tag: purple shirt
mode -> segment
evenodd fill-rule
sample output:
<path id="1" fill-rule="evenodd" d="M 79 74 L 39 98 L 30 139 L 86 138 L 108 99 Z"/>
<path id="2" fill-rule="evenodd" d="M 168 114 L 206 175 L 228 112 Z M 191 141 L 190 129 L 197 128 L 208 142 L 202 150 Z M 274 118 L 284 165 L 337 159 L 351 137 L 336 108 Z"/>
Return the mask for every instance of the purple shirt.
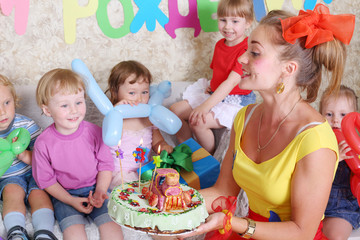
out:
<path id="1" fill-rule="evenodd" d="M 102 129 L 96 125 L 89 122 L 83 121 L 79 126 L 78 130 L 72 134 L 68 135 L 63 135 L 58 132 L 53 124 L 46 128 L 36 140 L 33 152 L 32 165 L 34 178 L 41 189 L 49 187 L 58 182 L 66 190 L 91 186 L 95 184 L 98 172 L 103 171 L 114 171 L 114 162 L 111 155 L 110 150 L 103 142 L 102 137 Z"/>

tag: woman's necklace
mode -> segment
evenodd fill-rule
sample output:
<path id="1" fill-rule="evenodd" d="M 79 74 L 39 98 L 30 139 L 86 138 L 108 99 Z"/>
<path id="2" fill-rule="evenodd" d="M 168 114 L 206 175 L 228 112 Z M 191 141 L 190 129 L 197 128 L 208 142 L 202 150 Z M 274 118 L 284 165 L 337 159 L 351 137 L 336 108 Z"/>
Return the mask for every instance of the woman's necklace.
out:
<path id="1" fill-rule="evenodd" d="M 276 130 L 273 134 L 269 140 L 264 146 L 260 146 L 260 133 L 262 120 L 263 114 L 264 111 L 261 112 L 258 129 L 258 141 L 257 152 L 259 152 L 266 148 L 271 142 L 274 138 L 278 132 L 281 126 L 285 121 L 290 114 L 295 108 L 298 103 L 302 100 L 301 96 L 300 99 L 296 102 L 292 108 L 288 113 L 281 121 L 278 126 Z"/>

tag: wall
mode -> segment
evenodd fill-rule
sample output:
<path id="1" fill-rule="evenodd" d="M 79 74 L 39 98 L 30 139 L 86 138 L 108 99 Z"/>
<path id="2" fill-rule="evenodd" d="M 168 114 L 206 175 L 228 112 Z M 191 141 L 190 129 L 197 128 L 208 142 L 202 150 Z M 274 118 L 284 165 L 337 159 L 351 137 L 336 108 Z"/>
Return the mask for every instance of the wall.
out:
<path id="1" fill-rule="evenodd" d="M 72 44 L 67 44 L 64 39 L 63 8 L 63 2 L 59 0 L 48 1 L 38 0 L 30 0 L 29 14 L 26 32 L 22 35 L 18 35 L 14 29 L 14 22 L 15 16 L 14 11 L 8 16 L 0 13 L 0 72 L 10 78 L 18 85 L 31 84 L 35 85 L 43 74 L 53 68 L 70 68 L 71 59 L 79 58 L 84 61 L 98 82 L 106 83 L 111 67 L 122 60 L 134 59 L 140 61 L 148 67 L 154 76 L 155 83 L 162 80 L 179 81 L 194 81 L 201 77 L 211 78 L 211 71 L 209 67 L 215 42 L 221 37 L 218 32 L 202 32 L 194 38 L 194 29 L 186 28 L 176 30 L 177 37 L 173 40 L 158 22 L 154 32 L 149 32 L 144 25 L 137 33 L 130 33 L 123 37 L 114 39 L 108 37 L 100 30 L 95 14 L 89 17 L 78 19 L 76 23 L 76 41 Z M 360 52 L 359 19 L 356 18 L 356 28 L 353 39 L 348 49 L 348 60 L 345 72 L 344 83 L 355 88 L 359 96 L 360 94 L 359 74 L 358 65 Z M 346 0 L 327 0 L 331 13 L 350 13 L 360 16 L 360 1 Z M 120 27 L 123 23 L 122 15 L 123 10 L 119 0 L 111 0 L 108 6 L 109 20 L 113 27 Z M 183 16 L 187 14 L 188 0 L 179 0 L 179 8 Z M 162 0 L 159 8 L 168 15 L 168 0 Z M 296 12 L 290 0 L 285 0 L 283 8 Z M 88 4 L 88 0 L 78 0 L 79 5 L 85 6 Z M 134 11 L 136 15 L 137 7 L 133 1 Z M 266 0 L 270 1 L 281 1 L 279 0 Z"/>

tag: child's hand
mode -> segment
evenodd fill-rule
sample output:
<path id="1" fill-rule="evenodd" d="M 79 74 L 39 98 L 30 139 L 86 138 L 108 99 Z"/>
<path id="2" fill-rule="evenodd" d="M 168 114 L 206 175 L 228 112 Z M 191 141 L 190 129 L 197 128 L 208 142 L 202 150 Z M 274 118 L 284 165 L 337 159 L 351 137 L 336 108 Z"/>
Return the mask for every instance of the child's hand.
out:
<path id="1" fill-rule="evenodd" d="M 173 147 L 172 146 L 167 144 L 167 143 L 163 144 L 162 143 L 161 148 L 162 150 L 166 150 L 169 154 L 173 152 Z"/>
<path id="2" fill-rule="evenodd" d="M 25 150 L 24 151 L 16 156 L 18 159 L 29 165 L 31 165 L 32 153 L 31 151 Z M 14 137 L 12 140 L 13 143 L 17 141 L 18 137 Z"/>
<path id="3" fill-rule="evenodd" d="M 91 213 L 93 209 L 93 205 L 91 205 L 88 198 L 76 197 L 75 196 L 71 202 L 72 203 L 71 206 L 73 207 L 78 211 L 87 214 Z"/>
<path id="4" fill-rule="evenodd" d="M 92 191 L 90 191 L 89 196 L 88 198 L 90 203 L 93 207 L 100 208 L 103 204 L 105 199 L 109 198 L 108 197 L 106 193 L 99 191 L 95 191 L 94 195 L 93 193 L 92 195 Z"/>
<path id="5" fill-rule="evenodd" d="M 130 100 L 126 100 L 124 99 L 115 104 L 115 106 L 120 105 L 128 104 L 132 106 L 134 105 L 138 105 L 138 102 Z"/>
<path id="6" fill-rule="evenodd" d="M 211 88 L 209 85 L 205 90 L 205 94 L 211 94 L 212 92 Z"/>
<path id="7" fill-rule="evenodd" d="M 199 105 L 201 106 L 196 107 L 191 113 L 189 117 L 189 122 L 191 125 L 195 125 L 195 126 L 200 124 L 201 122 L 202 121 L 205 125 L 206 121 L 206 117 L 210 110 L 203 106 L 204 105 Z"/>
<path id="8" fill-rule="evenodd" d="M 347 141 L 341 141 L 339 144 L 339 162 L 344 160 L 347 159 L 353 158 L 353 156 L 347 156 L 346 153 L 350 151 L 351 151 L 351 149 L 347 143 L 345 142 Z"/>

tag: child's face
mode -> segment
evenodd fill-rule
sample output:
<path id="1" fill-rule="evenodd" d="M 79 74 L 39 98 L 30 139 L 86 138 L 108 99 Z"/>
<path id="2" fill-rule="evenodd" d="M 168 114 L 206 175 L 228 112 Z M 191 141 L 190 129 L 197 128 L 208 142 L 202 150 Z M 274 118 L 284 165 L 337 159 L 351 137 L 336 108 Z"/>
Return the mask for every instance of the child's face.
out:
<path id="1" fill-rule="evenodd" d="M 340 96 L 340 97 L 336 99 L 333 97 L 329 98 L 325 104 L 324 105 L 322 111 L 322 115 L 325 116 L 332 128 L 341 128 L 341 122 L 344 117 L 349 113 L 355 111 L 353 104 L 344 96 Z"/>
<path id="2" fill-rule="evenodd" d="M 55 125 L 56 130 L 60 133 L 64 135 L 68 135 L 74 133 L 78 128 L 80 124 L 83 120 L 85 116 L 86 112 L 86 106 L 84 94 L 83 90 L 75 94 L 65 94 L 60 91 L 51 97 L 48 104 L 43 106 L 43 112 L 48 116 L 53 118 Z"/>
<path id="3" fill-rule="evenodd" d="M 135 77 L 135 75 L 130 75 L 125 81 L 119 88 L 118 93 L 118 97 L 119 101 L 123 100 L 132 101 L 136 103 L 136 104 L 140 103 L 147 104 L 149 100 L 149 90 L 150 84 L 143 79 L 142 77 L 138 79 L 135 83 L 131 84 L 130 83 Z"/>
<path id="4" fill-rule="evenodd" d="M 15 116 L 15 103 L 14 98 L 10 90 L 7 86 L 0 85 L 0 131 L 6 130 L 9 126 L 13 120 Z"/>
<path id="5" fill-rule="evenodd" d="M 218 25 L 219 31 L 224 38 L 226 39 L 225 43 L 229 46 L 234 46 L 240 43 L 245 37 L 245 30 L 250 27 L 251 23 L 248 22 L 245 18 L 241 17 L 220 17 L 218 20 Z"/>

